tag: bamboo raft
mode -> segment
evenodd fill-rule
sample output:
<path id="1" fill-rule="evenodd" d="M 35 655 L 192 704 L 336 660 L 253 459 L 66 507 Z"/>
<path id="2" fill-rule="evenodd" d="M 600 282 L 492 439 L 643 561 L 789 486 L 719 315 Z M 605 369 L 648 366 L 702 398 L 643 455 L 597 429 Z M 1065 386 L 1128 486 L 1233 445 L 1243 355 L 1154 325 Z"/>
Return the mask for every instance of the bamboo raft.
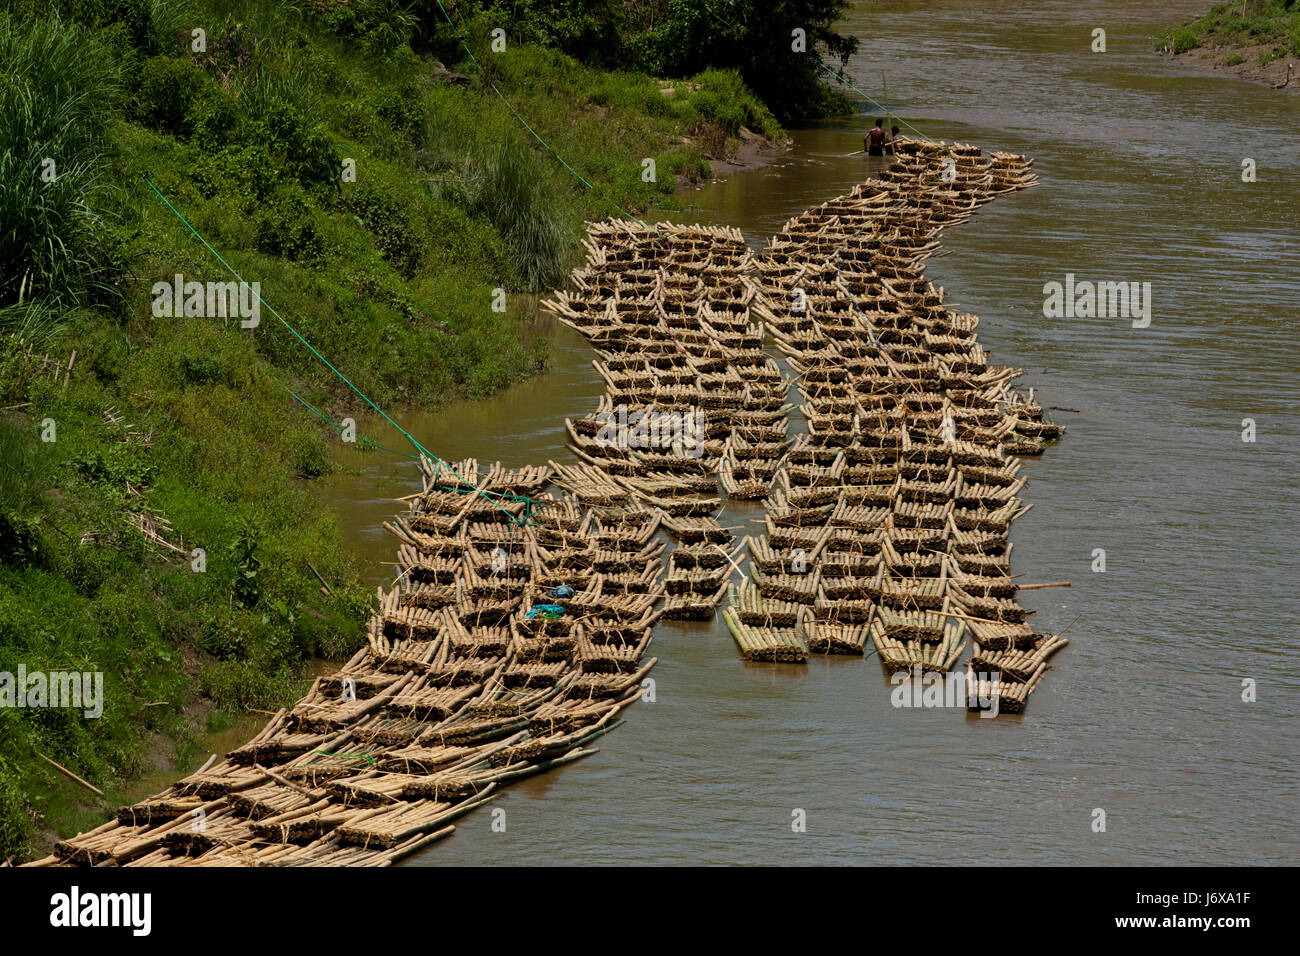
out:
<path id="1" fill-rule="evenodd" d="M 798 629 L 747 625 L 741 621 L 732 608 L 723 610 L 723 617 L 745 660 L 777 662 L 800 662 L 806 660 L 808 649 Z"/>
<path id="2" fill-rule="evenodd" d="M 889 170 L 849 192 L 792 218 L 753 260 L 756 293 L 749 305 L 795 373 L 808 434 L 793 437 L 767 500 L 767 533 L 749 543 L 751 585 L 732 593 L 726 615 L 740 626 L 791 625 L 792 612 L 774 613 L 782 600 L 810 615 L 802 624 L 812 651 L 862 653 L 869 638 L 887 671 L 951 671 L 969 645 L 982 674 L 999 675 L 1012 713 L 1022 709 L 1049 656 L 1065 642 L 1030 630 L 1009 567 L 1008 526 L 1023 511 L 1019 456 L 1037 454 L 1062 433 L 1033 398 L 1010 387 L 1019 370 L 993 366 L 974 336 L 978 318 L 945 306 L 944 291 L 925 280 L 922 262 L 937 250 L 940 233 L 995 197 L 1036 183 L 1028 159 L 965 145 L 908 141 Z M 813 601 L 795 584 L 794 568 L 819 572 Z"/>
<path id="3" fill-rule="evenodd" d="M 252 740 L 168 789 L 119 812 L 104 826 L 61 842 L 39 865 L 387 865 L 452 833 L 455 820 L 491 799 L 497 786 L 589 756 L 588 740 L 615 725 L 614 716 L 639 696 L 639 683 L 654 662 L 643 661 L 660 601 L 663 545 L 651 541 L 662 515 L 631 504 L 629 492 L 587 468 L 566 466 L 509 470 L 497 464 L 482 470 L 473 460 L 449 464 L 424 461 L 424 490 L 406 499 L 410 513 L 388 525 L 399 541 L 399 572 L 392 588 L 380 588 L 367 643 L 335 674 L 317 679 L 304 699 L 276 714 Z M 528 617 L 534 605 L 564 606 L 565 618 Z M 612 510 L 596 514 L 582 498 L 608 493 Z M 552 481 L 575 492 L 556 500 L 542 491 Z M 560 583 L 569 584 L 574 593 L 554 597 Z"/>

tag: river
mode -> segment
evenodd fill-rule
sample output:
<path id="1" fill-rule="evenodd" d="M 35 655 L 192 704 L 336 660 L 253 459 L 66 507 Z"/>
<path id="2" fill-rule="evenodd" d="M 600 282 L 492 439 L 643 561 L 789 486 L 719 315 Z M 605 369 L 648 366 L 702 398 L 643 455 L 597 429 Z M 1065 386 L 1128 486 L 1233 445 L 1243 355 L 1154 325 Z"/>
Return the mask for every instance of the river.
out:
<path id="1" fill-rule="evenodd" d="M 1015 365 L 1068 434 L 1025 470 L 1032 510 L 1013 526 L 1013 571 L 1028 581 L 1071 580 L 1072 588 L 1021 592 L 1036 626 L 1070 638 L 1022 716 L 985 720 L 954 710 L 895 709 L 876 659 L 814 659 L 805 666 L 743 663 L 719 618 L 709 625 L 659 625 L 654 641 L 656 701 L 636 703 L 594 757 L 506 789 L 494 804 L 507 812 L 504 833 L 480 810 L 409 864 L 742 864 L 881 863 L 1191 864 L 1295 861 L 1297 780 L 1297 487 L 1300 266 L 1300 98 L 1154 55 L 1150 36 L 1202 12 L 1209 1 L 862 3 L 840 27 L 863 41 L 847 72 L 926 135 L 1032 155 L 1041 184 L 983 207 L 970 222 L 948 231 L 926 271 L 952 303 L 981 316 L 980 341 L 998 363 Z M 584 340 L 552 322 L 553 372 L 486 401 L 403 417 L 405 426 L 442 457 L 521 464 L 573 460 L 564 445 L 563 418 L 588 413 L 603 390 Z M 794 147 L 766 169 L 735 174 L 689 195 L 690 208 L 673 219 L 737 225 L 756 248 L 789 217 L 860 182 L 869 161 L 843 155 L 859 146 L 866 118 L 793 131 Z M 371 454 L 357 473 L 331 480 L 331 502 L 374 583 L 390 578 L 395 546 L 380 524 L 416 485 L 413 467 Z M 1077 278 L 1152 283 L 1152 323 L 1139 330 L 1126 319 L 1044 318 L 1044 282 Z M 732 526 L 762 515 L 754 503 L 723 514 Z M 1093 29 L 1106 30 L 1107 53 L 1090 52 Z M 1242 183 L 1242 159 L 1254 159 L 1258 182 Z M 791 830 L 794 810 L 806 811 L 806 833 Z M 1256 681 L 1256 701 L 1241 700 L 1245 678 Z M 1257 440 L 1243 442 L 1243 419 L 1254 419 Z M 1097 808 L 1106 811 L 1106 832 L 1094 832 Z M 1105 572 L 1094 571 L 1096 549 L 1105 549 Z"/>

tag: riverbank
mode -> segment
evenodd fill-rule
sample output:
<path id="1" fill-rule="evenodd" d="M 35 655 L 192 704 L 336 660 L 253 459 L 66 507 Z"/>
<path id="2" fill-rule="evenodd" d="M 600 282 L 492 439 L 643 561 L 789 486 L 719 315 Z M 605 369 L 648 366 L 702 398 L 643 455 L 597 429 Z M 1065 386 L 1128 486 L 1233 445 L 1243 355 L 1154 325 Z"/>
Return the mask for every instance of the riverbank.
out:
<path id="1" fill-rule="evenodd" d="M 1300 90 L 1300 7 L 1277 0 L 1250 0 L 1244 3 L 1228 3 L 1216 5 L 1205 15 L 1157 37 L 1156 50 L 1214 71 L 1230 73 L 1277 89 Z"/>
<path id="2" fill-rule="evenodd" d="M 580 257 L 583 220 L 671 204 L 678 184 L 708 180 L 712 162 L 744 159 L 755 133 L 773 145 L 784 133 L 734 72 L 708 69 L 674 81 L 586 66 L 555 50 L 522 43 L 489 58 L 486 34 L 417 49 L 415 23 L 368 8 L 364 22 L 339 19 L 340 6 L 212 3 L 145 5 L 134 19 L 69 3 L 31 3 L 0 19 L 0 58 L 20 81 L 2 89 L 6 168 L 46 170 L 48 178 L 6 177 L 5 215 L 28 225 L 0 239 L 0 670 L 102 674 L 104 714 L 89 720 L 73 709 L 0 707 L 0 858 L 29 856 L 130 799 L 134 778 L 189 767 L 211 735 L 301 696 L 312 659 L 345 657 L 361 644 L 369 592 L 315 486 L 334 470 L 343 421 L 370 407 L 269 311 L 273 308 L 365 394 L 389 410 L 487 396 L 548 366 L 547 342 L 534 331 L 532 290 L 553 286 Z M 231 278 L 190 225 L 260 294 L 258 313 L 205 314 L 214 286 Z M 209 291 L 172 308 L 159 295 L 178 274 Z M 53 767 L 46 756 L 105 792 L 102 798 Z M 340 425 L 324 423 L 289 391 Z"/>

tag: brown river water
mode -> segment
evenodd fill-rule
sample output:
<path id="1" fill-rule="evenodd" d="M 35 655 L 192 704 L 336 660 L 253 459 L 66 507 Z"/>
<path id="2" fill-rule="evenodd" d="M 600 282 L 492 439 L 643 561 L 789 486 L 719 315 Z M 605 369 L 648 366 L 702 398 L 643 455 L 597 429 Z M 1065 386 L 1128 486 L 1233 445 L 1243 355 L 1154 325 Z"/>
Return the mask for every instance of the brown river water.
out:
<path id="1" fill-rule="evenodd" d="M 1070 638 L 1022 716 L 985 720 L 955 709 L 896 709 L 875 658 L 814 659 L 803 665 L 742 663 L 723 623 L 659 625 L 652 647 L 657 700 L 637 703 L 595 756 L 506 789 L 493 805 L 506 810 L 505 833 L 480 809 L 408 864 L 1295 863 L 1297 786 L 1297 486 L 1300 271 L 1300 97 L 1183 65 L 1152 53 L 1152 34 L 1202 13 L 1208 2 L 980 2 L 864 3 L 840 27 L 863 41 L 848 70 L 858 85 L 928 135 L 1032 155 L 1041 184 L 983 207 L 970 222 L 948 231 L 926 272 L 952 303 L 981 316 L 980 341 L 998 363 L 1014 365 L 1069 433 L 1025 469 L 1033 509 L 1013 526 L 1013 571 L 1028 581 L 1072 581 L 1072 588 L 1021 592 L 1036 627 Z M 403 425 L 441 457 L 523 464 L 574 460 L 564 445 L 563 418 L 588 413 L 603 390 L 584 339 L 550 322 L 554 371 L 486 401 L 402 416 Z M 875 167 L 855 156 L 867 118 L 793 131 L 794 148 L 765 169 L 743 172 L 690 194 L 675 220 L 736 225 L 756 248 L 792 214 L 849 190 Z M 414 467 L 383 454 L 348 455 L 355 472 L 330 481 L 328 497 L 374 585 L 391 577 L 396 544 L 380 525 L 397 510 L 393 498 L 419 488 Z M 1083 279 L 1152 283 L 1151 326 L 1137 330 L 1125 318 L 1044 318 L 1044 282 Z M 742 527 L 762 515 L 761 502 L 727 507 L 722 523 Z M 1108 53 L 1089 51 L 1095 27 L 1106 29 Z M 1244 157 L 1256 161 L 1258 182 L 1240 181 Z M 1257 701 L 1242 702 L 1242 679 L 1257 681 Z M 365 426 L 361 431 L 395 448 L 393 433 Z M 1242 419 L 1255 419 L 1258 440 L 1242 442 Z M 791 830 L 793 810 L 807 811 L 806 833 Z M 1106 832 L 1093 832 L 1094 808 L 1106 810 Z M 1092 571 L 1096 548 L 1106 550 L 1106 571 Z"/>

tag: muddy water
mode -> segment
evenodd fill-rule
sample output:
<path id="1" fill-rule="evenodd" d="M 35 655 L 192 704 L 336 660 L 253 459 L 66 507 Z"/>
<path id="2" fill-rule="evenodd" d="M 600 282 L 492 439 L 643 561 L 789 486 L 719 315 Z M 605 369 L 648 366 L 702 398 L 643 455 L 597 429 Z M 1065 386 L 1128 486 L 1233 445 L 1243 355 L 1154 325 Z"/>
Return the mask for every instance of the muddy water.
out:
<path id="1" fill-rule="evenodd" d="M 1042 185 L 983 207 L 971 222 L 949 231 L 927 271 L 955 303 L 981 316 L 980 340 L 998 362 L 1016 365 L 1070 429 L 1065 441 L 1026 467 L 1032 509 L 1013 528 L 1013 570 L 1027 581 L 1072 580 L 1073 588 L 1022 593 L 1037 626 L 1071 638 L 1023 716 L 984 721 L 960 711 L 895 709 L 875 660 L 813 660 L 805 666 L 743 664 L 722 624 L 659 627 L 653 645 L 657 701 L 637 704 L 595 757 L 510 788 L 495 803 L 507 813 L 503 834 L 481 810 L 412 863 L 1125 863 L 1294 862 L 1297 741 L 1296 462 L 1298 393 L 1300 97 L 1184 67 L 1151 54 L 1150 34 L 1202 11 L 1205 2 L 985 2 L 864 4 L 843 27 L 864 40 L 848 71 L 925 133 L 1034 155 Z M 515 465 L 568 458 L 561 419 L 589 411 L 602 390 L 583 340 L 561 327 L 553 328 L 555 372 L 486 402 L 403 418 L 422 441 L 448 459 L 471 455 Z M 845 191 L 872 167 L 843 155 L 858 147 L 865 120 L 796 131 L 793 151 L 765 170 L 738 174 L 694 194 L 680 220 L 736 224 L 755 244 L 802 208 Z M 360 474 L 336 483 L 335 503 L 352 541 L 381 581 L 394 547 L 379 529 L 396 496 L 415 488 L 413 469 L 369 455 Z M 1135 330 L 1127 319 L 1044 319 L 1043 284 L 1073 271 L 1080 279 L 1151 282 L 1152 325 Z M 754 505 L 727 509 L 723 523 L 741 526 L 761 512 Z M 1106 29 L 1108 53 L 1090 53 L 1091 31 Z M 1242 158 L 1256 160 L 1258 183 L 1240 182 Z M 1258 681 L 1257 701 L 1241 701 L 1242 678 Z M 1255 419 L 1259 440 L 1242 443 L 1242 419 Z M 794 809 L 807 811 L 807 833 L 791 832 Z M 1106 833 L 1092 832 L 1093 809 L 1106 810 Z M 1092 572 L 1095 548 L 1106 550 L 1105 573 Z"/>

